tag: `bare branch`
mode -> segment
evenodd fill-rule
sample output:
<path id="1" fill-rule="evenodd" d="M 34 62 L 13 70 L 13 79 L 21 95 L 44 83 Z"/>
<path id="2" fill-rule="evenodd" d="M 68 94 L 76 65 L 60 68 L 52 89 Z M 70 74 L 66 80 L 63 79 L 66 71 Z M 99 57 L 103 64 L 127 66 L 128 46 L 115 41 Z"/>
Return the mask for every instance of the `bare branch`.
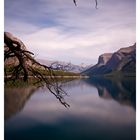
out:
<path id="1" fill-rule="evenodd" d="M 99 1 L 95 0 L 95 8 L 98 9 L 98 2 Z M 75 5 L 76 7 L 77 5 L 77 4 L 76 0 L 73 0 L 73 1 Z"/>
<path id="2" fill-rule="evenodd" d="M 75 5 L 76 7 L 77 5 L 76 0 L 73 0 L 73 1 Z"/>
<path id="3" fill-rule="evenodd" d="M 95 0 L 96 5 L 95 6 L 96 9 L 98 9 L 98 4 L 97 0 Z"/>
<path id="4" fill-rule="evenodd" d="M 19 61 L 18 65 L 12 67 L 14 68 L 11 70 L 11 74 L 10 78 L 14 81 L 22 77 L 24 81 L 28 81 L 30 75 L 31 76 L 35 78 L 37 82 L 44 84 L 49 90 L 60 102 L 60 103 L 66 107 L 69 107 L 69 104 L 66 103 L 64 99 L 64 96 L 68 94 L 61 88 L 61 84 L 60 86 L 57 78 L 54 77 L 56 76 L 53 70 L 49 67 L 45 65 L 41 64 L 32 57 L 33 53 L 29 51 L 27 51 L 25 46 L 23 43 L 23 42 L 16 38 L 11 34 L 5 31 L 4 36 L 5 50 L 4 54 L 4 58 L 5 62 L 6 60 L 11 58 L 14 57 Z M 43 70 L 49 74 L 48 77 L 46 74 L 42 73 L 38 70 Z M 5 69 L 5 76 L 7 76 L 7 72 Z"/>

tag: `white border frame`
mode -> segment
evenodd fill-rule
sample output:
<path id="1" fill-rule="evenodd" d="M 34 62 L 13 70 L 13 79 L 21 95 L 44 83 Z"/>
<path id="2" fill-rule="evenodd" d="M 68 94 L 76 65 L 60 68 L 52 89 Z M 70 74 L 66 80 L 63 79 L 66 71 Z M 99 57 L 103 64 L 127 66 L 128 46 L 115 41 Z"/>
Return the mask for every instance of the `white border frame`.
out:
<path id="1" fill-rule="evenodd" d="M 140 105 L 140 84 L 139 86 L 140 80 L 140 68 L 138 64 L 139 62 L 140 64 L 140 0 L 136 0 L 136 47 L 137 45 L 136 50 L 136 136 L 137 140 L 140 140 L 140 132 L 139 134 L 140 128 L 140 110 L 138 109 Z"/>
<path id="2" fill-rule="evenodd" d="M 0 0 L 0 86 L 1 90 L 0 95 L 0 140 L 4 140 L 4 46 L 3 40 L 4 36 L 3 37 L 4 29 L 4 0 Z M 136 27 L 136 43 L 137 47 L 136 54 L 137 62 L 136 60 L 136 72 L 137 70 L 136 77 L 137 81 L 136 88 L 136 106 L 136 135 L 137 140 L 140 140 L 140 133 L 138 133 L 140 129 L 140 110 L 138 108 L 140 105 L 140 90 L 139 86 L 140 80 L 140 67 L 138 65 L 139 62 L 138 61 L 140 61 L 140 25 L 140 0 L 136 0 L 136 20 L 137 18 Z"/>
<path id="3" fill-rule="evenodd" d="M 3 48 L 4 44 L 3 41 L 4 37 L 4 33 L 3 35 L 4 31 L 4 0 L 0 0 L 0 140 L 4 140 L 4 76 L 3 78 L 4 74 L 4 46 Z"/>

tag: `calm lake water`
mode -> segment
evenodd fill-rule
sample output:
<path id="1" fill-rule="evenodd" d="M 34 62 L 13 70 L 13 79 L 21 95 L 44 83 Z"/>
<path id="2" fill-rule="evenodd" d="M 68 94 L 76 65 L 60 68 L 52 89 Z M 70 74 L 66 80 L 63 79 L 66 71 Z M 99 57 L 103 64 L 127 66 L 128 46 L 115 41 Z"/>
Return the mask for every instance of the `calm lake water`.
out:
<path id="1" fill-rule="evenodd" d="M 70 108 L 66 108 L 56 99 L 54 95 L 49 92 L 46 88 L 25 87 L 17 88 L 5 88 L 5 140 L 135 140 L 136 124 L 136 109 L 135 105 L 136 101 L 135 80 L 134 78 L 117 81 L 113 80 L 99 79 L 93 79 L 75 80 L 67 82 L 63 84 L 63 89 L 67 92 L 69 96 L 65 96 L 65 100 L 70 106 Z"/>

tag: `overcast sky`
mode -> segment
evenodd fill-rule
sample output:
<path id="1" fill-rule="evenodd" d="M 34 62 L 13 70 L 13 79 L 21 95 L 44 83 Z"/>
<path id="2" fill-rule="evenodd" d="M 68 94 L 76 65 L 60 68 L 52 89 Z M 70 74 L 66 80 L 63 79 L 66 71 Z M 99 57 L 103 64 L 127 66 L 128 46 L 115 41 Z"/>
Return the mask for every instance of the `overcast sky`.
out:
<path id="1" fill-rule="evenodd" d="M 97 61 L 99 55 L 106 52 L 112 52 L 122 47 L 126 47 L 131 45 L 135 43 L 135 19 L 136 21 L 135 12 L 135 0 L 98 0 L 98 9 L 95 9 L 95 4 L 94 0 L 77 0 L 78 6 L 79 7 L 75 7 L 72 0 L 5 0 L 5 31 L 10 32 L 22 40 L 29 50 L 34 51 L 36 58 L 64 61 L 70 62 L 76 64 L 84 63 L 89 64 L 95 64 Z"/>

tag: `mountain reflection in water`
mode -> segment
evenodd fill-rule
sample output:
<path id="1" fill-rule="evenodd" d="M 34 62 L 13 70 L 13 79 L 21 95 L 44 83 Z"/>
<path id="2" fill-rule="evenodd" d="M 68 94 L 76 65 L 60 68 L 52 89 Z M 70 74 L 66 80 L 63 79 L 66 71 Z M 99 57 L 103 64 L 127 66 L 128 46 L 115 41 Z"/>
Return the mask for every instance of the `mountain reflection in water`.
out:
<path id="1" fill-rule="evenodd" d="M 24 106 L 28 100 L 35 91 L 37 88 L 38 87 L 30 86 L 28 87 L 19 87 L 15 88 L 17 87 L 13 88 L 14 87 L 5 88 L 5 92 L 4 97 L 5 103 L 4 101 L 5 105 L 4 111 L 5 113 L 5 119 L 7 119 L 11 117 L 13 115 L 17 113 L 24 108 Z"/>
<path id="2" fill-rule="evenodd" d="M 98 89 L 98 92 L 99 96 L 105 99 L 113 99 L 120 103 L 121 104 L 134 106 L 132 107 L 136 108 L 136 79 L 134 78 L 126 78 L 118 80 L 109 79 L 103 78 L 96 78 L 96 77 L 91 79 L 85 80 L 85 81 L 90 84 L 94 86 Z"/>
<path id="3" fill-rule="evenodd" d="M 45 140 L 47 139 L 52 140 L 94 140 L 135 140 L 135 103 L 136 99 L 135 86 L 135 79 L 133 78 L 118 80 L 104 79 L 98 78 L 92 79 L 76 80 L 68 82 L 62 84 L 65 91 L 69 94 L 69 97 L 66 97 L 66 101 L 70 104 L 70 108 L 68 109 L 61 105 L 49 91 L 45 88 L 41 88 L 29 87 L 24 89 L 16 88 L 5 88 L 5 140 L 11 140 L 11 138 L 15 140 L 28 140 L 26 139 L 40 140 L 38 139 Z"/>

